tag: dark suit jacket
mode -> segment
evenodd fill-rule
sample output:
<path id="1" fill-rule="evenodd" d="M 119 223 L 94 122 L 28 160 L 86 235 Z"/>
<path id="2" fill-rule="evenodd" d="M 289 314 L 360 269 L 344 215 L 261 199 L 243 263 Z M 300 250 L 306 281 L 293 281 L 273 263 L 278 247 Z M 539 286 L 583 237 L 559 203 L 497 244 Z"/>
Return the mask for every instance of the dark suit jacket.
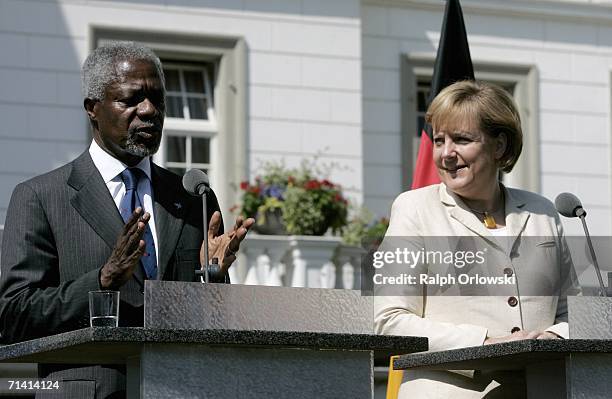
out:
<path id="1" fill-rule="evenodd" d="M 10 343 L 59 333 L 89 326 L 88 291 L 99 289 L 99 271 L 110 255 L 124 224 L 115 204 L 100 174 L 87 151 L 74 161 L 60 168 L 20 184 L 14 190 L 7 213 L 1 256 L 0 293 L 0 341 Z M 183 189 L 180 177 L 158 166 L 152 164 L 152 184 L 156 227 L 159 240 L 158 256 L 159 262 L 158 278 L 165 280 L 195 281 L 195 271 L 199 266 L 199 252 L 202 241 L 202 200 L 191 196 Z M 108 386 L 110 390 L 102 391 L 98 388 L 95 398 L 104 397 L 124 387 L 122 367 L 103 367 L 98 366 L 62 371 L 60 377 L 72 380 L 80 380 L 74 397 L 87 398 L 93 386 L 82 380 L 98 380 L 98 386 Z M 141 265 L 129 281 L 121 288 L 120 326 L 143 326 L 143 300 L 144 272 Z M 212 191 L 207 201 L 209 218 L 219 207 Z M 46 368 L 39 370 L 42 375 L 55 374 L 67 366 Z"/>

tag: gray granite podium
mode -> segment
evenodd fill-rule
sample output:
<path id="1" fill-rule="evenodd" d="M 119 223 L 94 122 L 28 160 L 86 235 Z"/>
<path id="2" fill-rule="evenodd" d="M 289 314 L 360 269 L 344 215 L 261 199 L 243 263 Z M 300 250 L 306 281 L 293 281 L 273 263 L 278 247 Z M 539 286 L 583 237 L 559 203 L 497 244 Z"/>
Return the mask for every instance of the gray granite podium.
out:
<path id="1" fill-rule="evenodd" d="M 105 364 L 127 364 L 127 398 L 166 398 L 171 397 L 230 398 L 371 398 L 373 394 L 373 357 L 427 350 L 427 338 L 372 335 L 372 297 L 361 297 L 358 291 L 191 283 L 147 281 L 145 287 L 145 328 L 88 328 L 6 346 L 0 349 L 0 362 L 17 362 Z"/>
<path id="2" fill-rule="evenodd" d="M 399 357 L 394 363 L 394 368 L 399 369 L 459 370 L 514 371 L 524 374 L 527 398 L 548 399 L 570 398 L 577 399 L 612 398 L 612 298 L 586 297 L 569 297 L 568 304 L 570 339 L 564 340 L 527 340 L 445 351 L 410 354 Z"/>

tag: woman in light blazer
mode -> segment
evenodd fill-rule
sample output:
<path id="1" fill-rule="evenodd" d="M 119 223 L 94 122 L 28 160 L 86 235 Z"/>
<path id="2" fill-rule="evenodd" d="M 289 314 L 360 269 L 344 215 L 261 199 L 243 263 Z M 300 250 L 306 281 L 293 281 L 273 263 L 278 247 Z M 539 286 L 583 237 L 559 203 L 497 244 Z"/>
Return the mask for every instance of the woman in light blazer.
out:
<path id="1" fill-rule="evenodd" d="M 408 247 L 414 251 L 455 251 L 469 240 L 474 251 L 485 250 L 467 266 L 435 261 L 421 261 L 409 267 L 405 264 L 383 267 L 376 270 L 389 276 L 401 269 L 418 278 L 423 274 L 429 277 L 450 276 L 450 283 L 444 285 L 428 280 L 399 284 L 379 281 L 375 288 L 375 327 L 379 334 L 428 336 L 430 352 L 525 339 L 558 339 L 568 337 L 566 296 L 578 294 L 579 288 L 559 217 L 551 202 L 537 194 L 505 187 L 499 180 L 500 171 L 511 172 L 522 150 L 522 134 L 519 114 L 510 96 L 500 87 L 480 82 L 462 81 L 445 88 L 431 103 L 425 118 L 433 128 L 433 157 L 441 180 L 440 184 L 402 193 L 393 203 L 388 231 L 379 251 L 396 252 L 397 248 Z M 406 370 L 399 398 L 519 398 L 525 395 L 524 378 L 516 372 L 444 371 Z M 461 275 L 497 277 L 496 283 L 482 285 L 457 279 Z"/>

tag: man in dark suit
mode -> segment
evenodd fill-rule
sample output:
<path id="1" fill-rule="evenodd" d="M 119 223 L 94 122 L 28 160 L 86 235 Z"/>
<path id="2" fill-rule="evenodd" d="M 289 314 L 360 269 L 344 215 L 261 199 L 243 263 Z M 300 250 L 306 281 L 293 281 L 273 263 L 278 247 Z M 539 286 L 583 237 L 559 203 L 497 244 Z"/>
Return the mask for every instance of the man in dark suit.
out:
<path id="1" fill-rule="evenodd" d="M 88 291 L 104 289 L 121 290 L 120 326 L 142 326 L 144 279 L 194 281 L 203 256 L 202 207 L 201 199 L 188 195 L 183 188 L 180 177 L 152 163 L 150 158 L 159 148 L 165 113 L 165 92 L 163 71 L 159 60 L 151 50 L 135 43 L 113 43 L 94 50 L 85 61 L 82 72 L 85 109 L 92 127 L 93 140 L 89 149 L 71 163 L 18 185 L 13 192 L 6 218 L 0 277 L 0 338 L 3 343 L 11 343 L 89 326 Z M 38 370 L 42 377 L 65 380 L 63 397 L 95 398 L 121 397 L 125 394 L 124 367 L 85 367 L 52 365 Z M 214 192 L 207 197 L 209 221 L 209 256 L 220 260 L 221 282 L 235 258 L 235 254 L 253 221 L 239 218 L 231 231 L 224 234 L 220 212 Z"/>

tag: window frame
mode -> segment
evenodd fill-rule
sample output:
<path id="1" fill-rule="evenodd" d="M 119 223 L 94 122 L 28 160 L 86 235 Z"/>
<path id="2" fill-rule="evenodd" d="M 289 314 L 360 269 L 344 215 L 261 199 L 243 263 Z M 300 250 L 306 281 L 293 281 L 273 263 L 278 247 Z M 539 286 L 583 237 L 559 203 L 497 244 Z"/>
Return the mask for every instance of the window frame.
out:
<path id="1" fill-rule="evenodd" d="M 200 64 L 191 62 L 187 63 L 174 60 L 163 61 L 164 69 L 187 70 L 196 70 L 200 71 L 208 68 L 208 65 L 212 64 L 212 76 L 203 78 L 206 92 L 200 95 L 207 100 L 207 104 L 213 104 L 206 111 L 208 119 L 190 119 L 171 117 L 166 116 L 165 121 L 164 135 L 161 142 L 159 150 L 154 157 L 155 162 L 159 163 L 167 168 L 183 168 L 187 170 L 191 168 L 206 169 L 208 174 L 211 175 L 211 181 L 217 181 L 221 179 L 216 162 L 217 158 L 219 127 L 217 122 L 214 98 L 214 82 L 217 75 L 218 61 L 201 61 Z M 191 162 L 191 142 L 192 138 L 206 138 L 210 140 L 209 147 L 209 164 Z M 168 137 L 186 137 L 185 150 L 185 162 L 173 162 L 166 159 L 167 153 Z M 195 93 L 188 93 L 185 86 L 183 74 L 179 73 L 179 79 L 181 87 L 181 92 L 171 92 L 167 90 L 166 97 L 169 92 L 182 97 L 184 112 L 189 117 L 187 97 L 201 97 Z"/>
<path id="2" fill-rule="evenodd" d="M 167 89 L 166 96 L 171 95 L 176 96 L 180 95 L 185 105 L 188 104 L 188 98 L 202 98 L 206 99 L 208 107 L 206 111 L 208 119 L 192 119 L 189 114 L 189 118 L 178 118 L 166 116 L 166 120 L 170 122 L 183 120 L 192 123 L 201 123 L 203 128 L 207 130 L 217 129 L 217 122 L 214 104 L 214 85 L 211 84 L 211 79 L 213 83 L 217 74 L 218 63 L 213 61 L 202 61 L 199 65 L 195 63 L 189 63 L 173 60 L 164 61 L 162 58 L 162 64 L 164 69 L 178 70 L 183 72 L 186 71 L 199 71 L 208 69 L 205 64 L 212 65 L 212 77 L 209 77 L 208 74 L 203 75 L 203 83 L 205 87 L 205 92 L 201 94 L 194 92 L 188 92 L 185 85 L 184 74 L 179 73 L 179 80 L 181 88 L 180 92 L 171 91 Z M 189 113 L 189 106 L 184 107 L 184 112 Z M 209 109 L 212 108 L 212 113 Z"/>

